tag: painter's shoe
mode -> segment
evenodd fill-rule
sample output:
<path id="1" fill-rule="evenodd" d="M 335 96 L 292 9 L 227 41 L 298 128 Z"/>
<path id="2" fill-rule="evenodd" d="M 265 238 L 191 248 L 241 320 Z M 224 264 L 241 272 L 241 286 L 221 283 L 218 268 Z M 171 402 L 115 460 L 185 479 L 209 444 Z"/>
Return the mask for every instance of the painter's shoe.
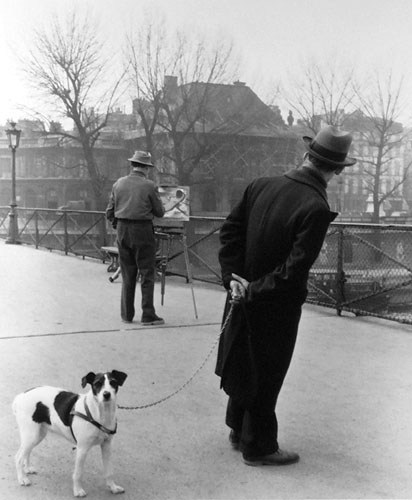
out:
<path id="1" fill-rule="evenodd" d="M 156 315 L 149 317 L 142 317 L 141 324 L 145 326 L 157 325 L 161 325 L 165 324 L 165 323 L 164 319 L 159 317 Z"/>
<path id="2" fill-rule="evenodd" d="M 248 457 L 243 454 L 243 459 L 246 464 L 252 466 L 260 466 L 265 465 L 276 466 L 293 464 L 299 461 L 299 456 L 297 453 L 285 451 L 279 449 L 275 452 L 267 455 L 254 457 Z"/>

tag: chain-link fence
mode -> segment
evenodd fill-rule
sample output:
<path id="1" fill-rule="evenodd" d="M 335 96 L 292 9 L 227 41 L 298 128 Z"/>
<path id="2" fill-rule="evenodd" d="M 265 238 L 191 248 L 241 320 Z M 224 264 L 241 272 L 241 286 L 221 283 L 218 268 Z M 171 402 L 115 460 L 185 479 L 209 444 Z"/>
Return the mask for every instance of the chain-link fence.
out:
<path id="1" fill-rule="evenodd" d="M 336 223 L 331 226 L 319 256 L 310 273 L 308 301 L 314 303 L 336 308 L 339 314 L 342 310 L 351 311 L 358 315 L 371 315 L 408 323 L 412 323 L 412 226 L 392 225 L 348 224 Z"/>
<path id="2" fill-rule="evenodd" d="M 339 314 L 343 311 L 350 311 L 358 315 L 371 315 L 412 324 L 412 226 L 332 223 L 319 256 L 310 272 L 308 302 L 334 308 Z M 18 208 L 19 241 L 36 246 L 107 261 L 107 254 L 101 247 L 115 245 L 115 232 L 105 220 L 104 212 L 75 211 L 71 210 L 24 209 Z M 167 227 L 160 230 L 171 235 L 166 250 L 167 263 L 166 274 L 180 275 L 188 279 L 188 261 L 184 253 L 189 256 L 190 270 L 194 279 L 221 285 L 218 257 L 219 232 L 224 217 L 193 217 L 180 228 Z M 0 207 L 0 237 L 7 238 L 9 207 Z"/>
<path id="3" fill-rule="evenodd" d="M 319 256 L 310 273 L 307 302 L 334 308 L 340 314 L 343 310 L 350 311 L 358 315 L 370 315 L 412 324 L 412 226 L 332 223 Z M 220 284 L 220 270 L 217 257 L 219 245 L 219 230 L 224 218 L 212 218 L 192 217 L 186 225 L 186 232 L 191 265 L 194 279 Z M 172 260 L 169 264 L 169 269 L 175 273 L 185 275 L 184 263 L 181 257 L 183 250 L 176 248 L 176 252 L 171 253 Z"/>

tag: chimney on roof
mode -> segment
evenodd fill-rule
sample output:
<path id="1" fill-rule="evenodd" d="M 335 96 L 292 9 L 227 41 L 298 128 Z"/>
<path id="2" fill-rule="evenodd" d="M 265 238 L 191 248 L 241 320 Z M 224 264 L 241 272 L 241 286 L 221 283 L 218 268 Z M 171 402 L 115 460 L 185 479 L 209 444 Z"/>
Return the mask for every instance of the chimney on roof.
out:
<path id="1" fill-rule="evenodd" d="M 246 82 L 243 82 L 238 80 L 234 82 L 233 81 L 233 85 L 238 86 L 246 86 Z"/>
<path id="2" fill-rule="evenodd" d="M 176 100 L 177 96 L 177 87 L 178 89 L 177 80 L 177 76 L 165 75 L 164 78 L 164 94 L 167 100 Z"/>

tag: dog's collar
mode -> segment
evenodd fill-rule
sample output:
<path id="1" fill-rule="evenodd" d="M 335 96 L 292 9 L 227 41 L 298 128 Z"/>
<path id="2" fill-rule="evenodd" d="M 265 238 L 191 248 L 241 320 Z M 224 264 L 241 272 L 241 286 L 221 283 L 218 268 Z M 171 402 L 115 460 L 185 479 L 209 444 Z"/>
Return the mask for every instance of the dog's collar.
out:
<path id="1" fill-rule="evenodd" d="M 109 429 L 101 424 L 95 420 L 93 418 L 90 411 L 86 401 L 85 399 L 84 403 L 86 415 L 73 409 L 71 410 L 70 415 L 79 417 L 83 419 L 97 427 L 98 429 L 107 434 L 112 435 L 116 433 L 117 431 L 117 422 L 114 430 Z M 73 437 L 77 443 L 77 441 L 73 432 L 72 425 L 70 426 Z"/>

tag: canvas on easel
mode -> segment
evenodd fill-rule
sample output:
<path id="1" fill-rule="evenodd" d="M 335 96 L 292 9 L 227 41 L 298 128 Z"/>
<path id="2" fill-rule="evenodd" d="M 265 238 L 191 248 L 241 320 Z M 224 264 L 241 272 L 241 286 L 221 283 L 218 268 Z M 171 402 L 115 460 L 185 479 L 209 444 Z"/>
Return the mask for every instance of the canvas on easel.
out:
<path id="1" fill-rule="evenodd" d="M 169 221 L 176 221 L 180 226 L 182 222 L 189 221 L 190 215 L 190 188 L 187 186 L 160 186 L 158 189 L 161 200 L 165 209 L 165 213 L 162 222 L 167 219 Z"/>
<path id="2" fill-rule="evenodd" d="M 194 294 L 192 274 L 186 237 L 184 229 L 184 222 L 190 220 L 190 188 L 187 186 L 164 186 L 159 186 L 158 191 L 165 210 L 165 215 L 161 218 L 155 218 L 154 223 L 156 227 L 159 240 L 166 240 L 167 244 L 167 250 L 164 262 L 164 270 L 162 284 L 162 306 L 165 287 L 165 274 L 168 261 L 175 257 L 169 256 L 171 241 L 177 241 L 182 246 L 187 276 L 187 280 L 191 288 L 193 304 L 196 318 L 198 317 L 196 303 Z"/>

